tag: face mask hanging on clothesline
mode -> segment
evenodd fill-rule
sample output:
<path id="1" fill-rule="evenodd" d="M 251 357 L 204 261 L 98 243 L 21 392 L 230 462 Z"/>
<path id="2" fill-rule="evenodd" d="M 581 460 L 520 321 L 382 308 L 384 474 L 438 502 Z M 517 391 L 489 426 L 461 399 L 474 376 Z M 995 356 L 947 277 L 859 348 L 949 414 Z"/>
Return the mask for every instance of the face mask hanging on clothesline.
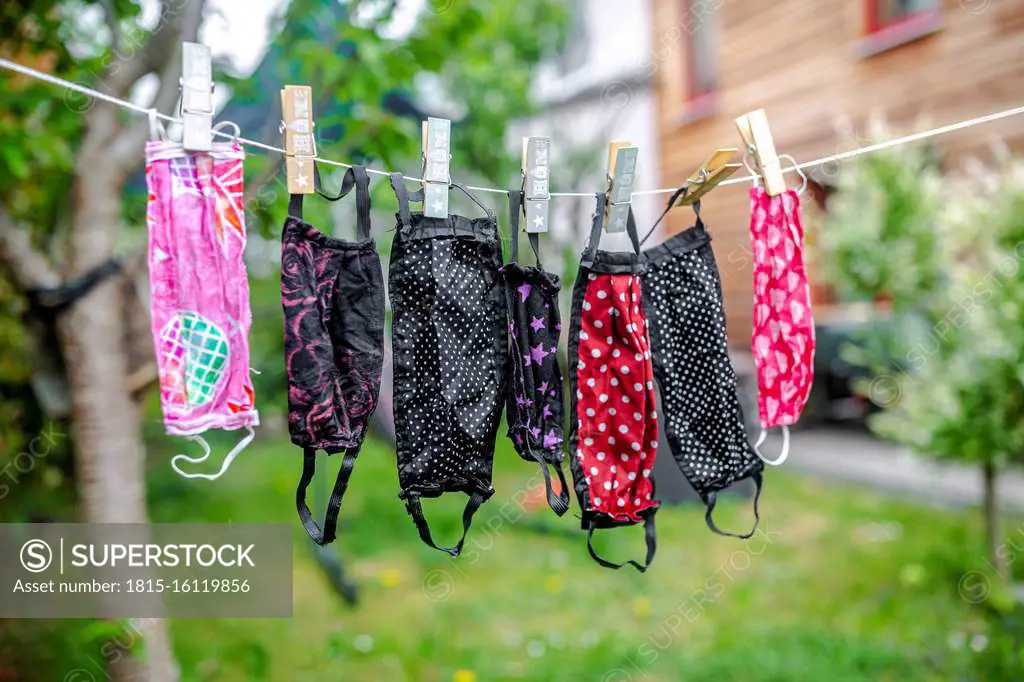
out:
<path id="1" fill-rule="evenodd" d="M 201 456 L 175 455 L 170 463 L 178 474 L 190 478 L 218 479 L 253 439 L 259 420 L 250 373 L 248 339 L 251 322 L 248 281 L 243 256 L 247 237 L 243 204 L 243 149 L 236 143 L 206 143 L 207 151 L 194 151 L 187 148 L 195 144 L 188 125 L 183 143 L 168 141 L 154 114 L 151 118 L 151 141 L 146 145 L 147 213 L 152 330 L 159 374 L 161 403 L 167 434 L 188 437 L 203 448 Z M 201 434 L 213 427 L 228 430 L 246 429 L 247 433 L 225 457 L 217 473 L 185 472 L 179 463 L 201 464 L 212 454 L 209 446 Z M 186 51 L 186 73 L 204 56 Z M 192 99 L 183 95 L 186 110 Z"/>
<path id="2" fill-rule="evenodd" d="M 312 169 L 312 183 L 296 183 L 298 166 L 288 157 L 289 205 L 282 235 L 281 297 L 284 314 L 284 344 L 288 391 L 288 427 L 292 443 L 303 449 L 303 471 L 296 493 L 296 508 L 306 531 L 315 543 L 323 546 L 334 541 L 341 504 L 379 398 L 384 356 L 385 299 L 383 275 L 377 248 L 371 236 L 371 206 L 368 174 L 364 166 L 356 165 L 346 171 L 339 191 L 334 196 L 323 191 L 319 174 L 310 160 L 298 159 Z M 315 193 L 331 201 L 341 200 L 354 189 L 356 205 L 355 241 L 332 238 L 303 219 L 303 197 Z M 312 90 L 307 86 L 286 86 L 281 93 L 286 149 L 315 151 Z M 329 455 L 344 453 L 321 527 L 313 518 L 305 497 L 315 472 L 318 449 Z"/>
<path id="3" fill-rule="evenodd" d="M 807 188 L 807 178 L 801 173 L 803 184 L 799 190 L 787 189 L 782 175 L 779 162 L 763 111 L 755 111 L 735 121 L 764 180 L 763 188 L 757 182 L 758 173 L 752 173 L 756 183 L 750 190 L 751 221 L 750 228 L 754 268 L 753 276 L 754 292 L 752 351 L 758 375 L 758 406 L 762 431 L 754 447 L 767 464 L 777 465 L 783 463 L 789 455 L 789 427 L 797 422 L 809 397 L 813 382 L 815 332 L 811 309 L 809 285 L 804 262 L 804 232 L 800 216 L 800 196 Z M 764 443 L 768 429 L 782 427 L 783 443 L 780 455 L 774 459 L 766 459 L 759 449 Z"/>
<path id="4" fill-rule="evenodd" d="M 502 268 L 506 295 L 510 344 L 509 363 L 510 373 L 506 412 L 508 434 L 520 457 L 540 463 L 549 507 L 561 517 L 569 508 L 568 486 L 562 466 L 564 426 L 563 378 L 558 362 L 558 344 L 561 328 L 559 304 L 560 278 L 542 269 L 540 258 L 539 233 L 527 222 L 527 237 L 537 263 L 535 267 L 520 263 L 518 249 L 520 216 L 523 208 L 523 190 L 509 191 L 509 236 L 511 247 L 511 261 Z M 560 487 L 556 494 L 548 467 L 555 470 Z"/>
<path id="5" fill-rule="evenodd" d="M 721 278 L 711 245 L 711 237 L 700 217 L 700 201 L 692 202 L 695 225 L 642 252 L 645 268 L 641 278 L 650 324 L 654 371 L 660 391 L 665 434 L 671 452 L 684 476 L 705 503 L 705 521 L 712 532 L 746 539 L 757 530 L 764 464 L 749 441 L 737 390 L 737 378 L 729 356 Z M 712 517 L 719 492 L 748 477 L 755 483 L 754 524 L 750 531 L 741 533 L 721 531 Z M 670 198 L 665 210 L 642 240 L 643 244 L 689 188 L 683 187 Z"/>
<path id="6" fill-rule="evenodd" d="M 389 289 L 393 313 L 392 333 L 396 451 L 401 494 L 423 542 L 452 556 L 459 556 L 475 512 L 495 493 L 491 483 L 495 441 L 505 398 L 508 344 L 504 281 L 500 273 L 502 260 L 497 223 L 493 214 L 462 187 L 452 184 L 448 173 L 450 121 L 432 118 L 424 128 L 424 181 L 422 189 L 410 194 L 398 172 L 390 177 L 399 205 L 389 271 Z M 453 492 L 461 492 L 469 496 L 463 514 L 463 535 L 453 547 L 443 547 L 434 543 L 420 500 Z M 470 218 L 448 213 L 448 190 L 455 185 L 484 211 L 484 217 Z M 412 212 L 410 202 L 423 202 L 423 211 Z"/>

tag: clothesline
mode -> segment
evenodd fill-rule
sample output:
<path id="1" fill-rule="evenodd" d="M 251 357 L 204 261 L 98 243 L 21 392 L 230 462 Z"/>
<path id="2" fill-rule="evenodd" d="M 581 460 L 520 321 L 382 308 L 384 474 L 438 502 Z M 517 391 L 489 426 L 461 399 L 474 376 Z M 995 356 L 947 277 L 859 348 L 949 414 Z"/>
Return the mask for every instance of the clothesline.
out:
<path id="1" fill-rule="evenodd" d="M 891 148 L 1014 116 L 1024 114 L 1024 105 L 923 131 L 782 168 L 783 173 L 795 172 L 833 162 L 843 161 L 857 156 Z M 0 58 L 0 67 L 110 103 L 140 114 L 151 116 L 172 123 L 182 123 L 182 118 L 162 114 L 152 109 L 101 92 L 6 59 Z M 235 141 L 241 145 L 276 153 L 285 154 L 285 149 L 216 130 L 213 135 Z M 632 196 L 674 193 L 678 188 L 660 188 L 658 189 L 633 191 Z M 724 180 L 719 186 L 753 182 L 757 176 L 749 175 Z M 594 192 L 550 192 L 551 197 L 592 197 Z M 317 157 L 314 161 L 325 165 L 346 168 L 353 167 L 348 163 Z M 506 194 L 508 189 L 474 186 L 466 186 L 469 190 Z M 367 172 L 374 175 L 389 176 L 391 172 L 367 168 Z M 402 175 L 407 181 L 422 182 L 422 178 Z"/>

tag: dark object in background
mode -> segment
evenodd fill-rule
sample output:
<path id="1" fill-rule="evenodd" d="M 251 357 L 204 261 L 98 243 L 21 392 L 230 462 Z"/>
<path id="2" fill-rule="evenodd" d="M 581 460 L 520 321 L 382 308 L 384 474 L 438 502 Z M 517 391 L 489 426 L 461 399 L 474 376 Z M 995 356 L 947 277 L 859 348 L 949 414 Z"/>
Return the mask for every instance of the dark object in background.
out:
<path id="1" fill-rule="evenodd" d="M 29 332 L 36 340 L 39 352 L 33 354 L 32 386 L 40 405 L 49 417 L 58 419 L 68 417 L 70 413 L 70 393 L 64 361 L 57 335 L 58 318 L 76 302 L 88 294 L 96 285 L 121 272 L 121 264 L 115 260 L 109 260 L 70 281 L 53 288 L 26 290 L 25 294 L 28 304 L 24 317 L 24 322 Z"/>

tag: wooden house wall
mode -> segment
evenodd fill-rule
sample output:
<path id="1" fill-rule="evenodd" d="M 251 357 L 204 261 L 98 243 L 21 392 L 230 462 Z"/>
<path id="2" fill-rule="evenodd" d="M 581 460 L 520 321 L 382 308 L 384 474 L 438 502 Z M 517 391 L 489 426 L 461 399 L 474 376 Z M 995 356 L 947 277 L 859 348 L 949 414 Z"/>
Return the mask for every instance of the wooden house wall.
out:
<path id="1" fill-rule="evenodd" d="M 684 12 L 685 0 L 653 0 L 653 48 L 647 68 L 655 70 L 662 187 L 681 184 L 716 147 L 743 147 L 732 119 L 752 109 L 765 108 L 780 153 L 789 153 L 802 162 L 867 144 L 867 122 L 872 113 L 881 114 L 895 132 L 912 132 L 1024 104 L 1024 0 L 943 0 L 939 28 L 930 35 L 867 57 L 857 51 L 864 32 L 864 3 L 856 0 L 706 0 L 707 19 L 716 22 L 718 86 L 713 110 L 694 119 L 684 102 L 687 28 L 695 19 Z M 713 247 L 722 272 L 731 344 L 750 347 L 751 269 L 748 230 L 748 184 L 719 187 L 705 200 L 702 214 L 713 236 Z M 985 153 L 987 142 L 997 137 L 1024 151 L 1024 119 L 1023 115 L 934 138 L 947 163 L 957 163 L 965 155 Z M 676 209 L 666 229 L 670 232 L 685 228 L 692 220 L 688 209 Z M 822 303 L 823 292 L 813 261 L 810 268 L 816 302 Z M 849 120 L 855 132 L 840 132 L 839 121 Z M 843 171 L 840 164 L 821 169 L 832 176 Z"/>

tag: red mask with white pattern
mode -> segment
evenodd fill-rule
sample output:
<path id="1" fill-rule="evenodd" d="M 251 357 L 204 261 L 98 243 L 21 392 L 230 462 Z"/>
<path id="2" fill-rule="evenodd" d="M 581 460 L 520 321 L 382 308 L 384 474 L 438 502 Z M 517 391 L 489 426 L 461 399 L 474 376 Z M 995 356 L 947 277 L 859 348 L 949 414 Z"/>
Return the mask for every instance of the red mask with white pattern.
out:
<path id="1" fill-rule="evenodd" d="M 630 213 L 627 228 L 635 253 L 615 253 L 597 250 L 603 223 L 605 195 L 598 195 L 597 211 L 574 287 L 569 341 L 570 377 L 572 392 L 570 430 L 570 461 L 576 492 L 582 511 L 582 526 L 588 533 L 588 550 L 600 565 L 616 569 L 623 566 L 598 557 L 590 541 L 594 530 L 644 522 L 647 545 L 646 562 L 626 561 L 642 572 L 649 566 L 655 551 L 654 515 L 658 506 L 651 477 L 658 443 L 658 429 L 648 328 L 641 289 L 642 265 L 634 220 Z"/>
<path id="2" fill-rule="evenodd" d="M 762 445 L 767 429 L 783 427 L 784 444 L 782 454 L 775 460 L 764 460 L 770 464 L 781 464 L 788 454 L 788 426 L 796 424 L 809 397 L 813 381 L 815 333 L 810 303 L 809 286 L 804 264 L 804 231 L 801 223 L 799 193 L 793 189 L 771 197 L 761 186 L 750 189 L 751 209 L 750 235 L 753 248 L 753 271 L 754 294 L 752 349 L 758 376 L 758 404 L 762 433 L 755 447 Z"/>

